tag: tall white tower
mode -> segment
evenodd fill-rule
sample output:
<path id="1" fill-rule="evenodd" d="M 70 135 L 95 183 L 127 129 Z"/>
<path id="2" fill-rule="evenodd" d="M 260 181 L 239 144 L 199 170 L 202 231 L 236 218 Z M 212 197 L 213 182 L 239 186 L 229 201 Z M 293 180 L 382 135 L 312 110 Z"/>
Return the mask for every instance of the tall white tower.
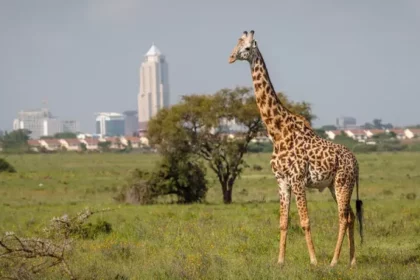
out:
<path id="1" fill-rule="evenodd" d="M 164 107 L 169 106 L 169 90 L 168 69 L 168 65 L 164 57 L 156 46 L 153 43 L 151 47 L 145 55 L 145 59 L 140 68 L 140 85 L 138 97 L 138 118 L 140 131 L 144 131 L 147 130 L 147 124 L 150 119 L 155 116 L 158 111 Z"/>

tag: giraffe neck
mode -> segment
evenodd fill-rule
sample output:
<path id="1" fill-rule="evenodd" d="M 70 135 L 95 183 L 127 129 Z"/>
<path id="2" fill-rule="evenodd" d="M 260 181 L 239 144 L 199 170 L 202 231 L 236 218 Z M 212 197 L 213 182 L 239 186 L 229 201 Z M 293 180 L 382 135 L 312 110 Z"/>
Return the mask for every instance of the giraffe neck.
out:
<path id="1" fill-rule="evenodd" d="M 256 97 L 256 102 L 260 112 L 262 119 L 266 126 L 268 132 L 271 136 L 278 135 L 285 126 L 286 122 L 292 114 L 280 101 L 271 82 L 267 68 L 261 53 L 257 48 L 256 53 L 252 61 L 250 62 L 251 66 L 251 71 L 253 82 L 254 90 Z"/>

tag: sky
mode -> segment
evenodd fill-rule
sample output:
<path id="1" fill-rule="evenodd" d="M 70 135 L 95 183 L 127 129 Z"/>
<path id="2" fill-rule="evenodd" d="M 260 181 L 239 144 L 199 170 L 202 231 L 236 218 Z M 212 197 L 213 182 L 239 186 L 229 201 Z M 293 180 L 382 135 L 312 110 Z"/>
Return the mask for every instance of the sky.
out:
<path id="1" fill-rule="evenodd" d="M 177 103 L 182 95 L 198 93 L 214 93 L 220 89 L 238 86 L 253 86 L 247 62 L 228 63 L 229 55 L 243 31 L 253 29 L 276 91 L 283 91 L 291 100 L 311 102 L 316 117 L 315 126 L 335 123 L 336 118 L 342 116 L 355 116 L 359 125 L 378 117 L 396 125 L 420 124 L 420 1 L 416 0 L 274 0 L 270 1 L 226 0 L 197 1 L 193 0 L 145 0 L 0 0 L 0 129 L 10 130 L 19 110 L 39 108 L 46 102 L 52 113 L 62 119 L 74 119 L 80 121 L 82 131 L 94 132 L 95 112 L 107 111 L 118 112 L 136 109 L 139 83 L 139 67 L 153 41 L 165 56 L 169 64 L 169 75 L 171 104 Z"/>

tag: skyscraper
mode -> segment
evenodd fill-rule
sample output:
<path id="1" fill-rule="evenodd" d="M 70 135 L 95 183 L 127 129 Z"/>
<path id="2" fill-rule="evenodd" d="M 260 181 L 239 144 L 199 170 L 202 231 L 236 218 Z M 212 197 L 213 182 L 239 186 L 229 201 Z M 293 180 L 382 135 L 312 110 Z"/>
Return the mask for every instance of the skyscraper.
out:
<path id="1" fill-rule="evenodd" d="M 140 85 L 138 97 L 138 115 L 139 127 L 141 131 L 146 131 L 148 121 L 162 108 L 169 106 L 169 93 L 168 70 L 168 65 L 165 59 L 165 57 L 153 43 L 148 52 L 146 53 L 144 61 L 141 66 L 140 71 Z"/>

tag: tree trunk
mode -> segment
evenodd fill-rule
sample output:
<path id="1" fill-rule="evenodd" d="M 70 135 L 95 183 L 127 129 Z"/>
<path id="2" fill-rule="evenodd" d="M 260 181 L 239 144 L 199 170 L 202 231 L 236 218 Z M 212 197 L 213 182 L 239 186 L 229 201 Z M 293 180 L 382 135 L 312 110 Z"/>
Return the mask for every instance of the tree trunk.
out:
<path id="1" fill-rule="evenodd" d="M 223 188 L 223 200 L 225 204 L 228 204 L 232 203 L 232 188 L 225 188 L 227 187 Z"/>
<path id="2" fill-rule="evenodd" d="M 232 203 L 232 195 L 233 185 L 234 179 L 231 178 L 225 182 L 222 183 L 223 199 L 223 200 L 225 204 L 229 204 Z"/>

